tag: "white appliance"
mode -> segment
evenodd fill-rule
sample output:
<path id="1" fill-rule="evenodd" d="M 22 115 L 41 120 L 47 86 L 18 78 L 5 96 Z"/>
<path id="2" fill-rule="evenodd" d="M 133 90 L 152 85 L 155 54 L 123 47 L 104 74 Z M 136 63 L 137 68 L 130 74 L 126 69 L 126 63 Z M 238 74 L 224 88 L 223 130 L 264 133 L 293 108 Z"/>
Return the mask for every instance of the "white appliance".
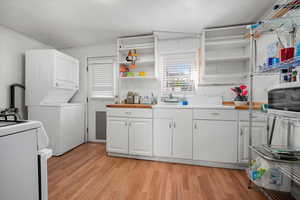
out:
<path id="1" fill-rule="evenodd" d="M 84 104 L 72 104 L 68 103 L 70 100 L 78 90 L 79 86 L 79 61 L 56 50 L 52 49 L 39 49 L 37 50 L 30 50 L 26 52 L 25 87 L 26 85 L 25 96 L 25 100 L 28 107 L 28 116 L 30 120 L 37 120 L 43 123 L 50 139 L 50 146 L 53 150 L 53 155 L 61 155 L 84 142 Z"/>
<path id="2" fill-rule="evenodd" d="M 46 148 L 48 145 L 48 138 L 43 126 L 40 122 L 32 121 L 22 121 L 10 122 L 0 121 L 0 189 L 0 199 L 7 200 L 48 200 L 47 160 L 52 156 L 52 151 Z"/>
<path id="3" fill-rule="evenodd" d="M 29 119 L 37 119 L 43 123 L 45 128 L 50 134 L 48 134 L 50 139 L 50 146 L 53 150 L 53 155 L 61 155 L 66 152 L 83 143 L 84 139 L 84 108 L 82 104 L 70 103 L 66 104 L 49 105 L 35 106 L 28 106 Z"/>

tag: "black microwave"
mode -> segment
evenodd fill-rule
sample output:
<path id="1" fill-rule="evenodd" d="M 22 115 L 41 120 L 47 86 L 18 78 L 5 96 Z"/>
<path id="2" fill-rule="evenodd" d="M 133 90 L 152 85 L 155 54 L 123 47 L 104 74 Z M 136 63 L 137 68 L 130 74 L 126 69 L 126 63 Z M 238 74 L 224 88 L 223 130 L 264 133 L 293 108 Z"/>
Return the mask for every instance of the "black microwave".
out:
<path id="1" fill-rule="evenodd" d="M 269 109 L 286 111 L 299 112 L 300 112 L 300 85 L 292 87 L 287 86 L 274 88 L 268 91 L 268 107 Z"/>

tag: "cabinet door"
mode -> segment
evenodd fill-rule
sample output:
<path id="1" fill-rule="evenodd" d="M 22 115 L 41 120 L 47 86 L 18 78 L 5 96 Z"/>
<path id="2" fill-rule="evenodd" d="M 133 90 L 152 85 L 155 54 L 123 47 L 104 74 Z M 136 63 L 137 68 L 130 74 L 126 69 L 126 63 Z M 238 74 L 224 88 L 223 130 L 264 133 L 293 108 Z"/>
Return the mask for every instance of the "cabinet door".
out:
<path id="1" fill-rule="evenodd" d="M 64 56 L 59 54 L 57 54 L 56 57 L 55 74 L 55 78 L 56 86 L 58 87 L 69 88 L 73 88 L 78 87 L 79 71 L 79 66 L 77 61 Z"/>
<path id="2" fill-rule="evenodd" d="M 154 154 L 155 156 L 166 157 L 171 157 L 172 155 L 172 143 L 173 121 L 172 119 L 166 119 L 156 118 L 158 119 L 154 119 L 154 133 L 153 131 L 154 137 Z"/>
<path id="3" fill-rule="evenodd" d="M 244 162 L 248 162 L 248 158 L 249 146 L 248 148 L 249 142 L 249 122 L 240 122 L 239 125 L 239 162 L 243 163 Z M 264 122 L 253 122 L 252 131 L 252 145 L 255 146 L 266 144 L 267 140 L 266 125 Z"/>
<path id="4" fill-rule="evenodd" d="M 112 117 L 107 119 L 107 150 L 108 152 L 119 153 L 128 154 L 128 119 L 126 118 L 112 118 Z"/>
<path id="5" fill-rule="evenodd" d="M 216 162 L 233 163 L 237 163 L 237 121 L 225 121 L 203 120 L 195 120 L 197 125 L 197 129 L 194 133 L 194 159 L 197 160 Z"/>
<path id="6" fill-rule="evenodd" d="M 192 115 L 192 110 L 190 109 L 177 109 L 173 124 L 174 129 L 173 134 L 173 145 L 172 143 L 173 149 L 173 157 L 176 158 L 188 159 L 192 159 L 193 155 L 193 137 L 192 122 L 193 124 Z"/>
<path id="7" fill-rule="evenodd" d="M 152 119 L 129 119 L 129 154 L 136 155 L 152 156 Z"/>

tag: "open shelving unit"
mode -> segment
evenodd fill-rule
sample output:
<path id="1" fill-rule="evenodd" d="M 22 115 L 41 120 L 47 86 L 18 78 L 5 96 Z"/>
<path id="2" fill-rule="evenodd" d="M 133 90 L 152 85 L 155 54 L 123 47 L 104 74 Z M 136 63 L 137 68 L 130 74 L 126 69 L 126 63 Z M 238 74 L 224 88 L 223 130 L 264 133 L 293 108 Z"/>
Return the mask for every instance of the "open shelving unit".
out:
<path id="1" fill-rule="evenodd" d="M 249 78 L 249 150 L 249 170 L 251 166 L 251 161 L 255 158 L 254 155 L 263 159 L 274 166 L 279 170 L 279 172 L 290 179 L 292 183 L 300 187 L 300 161 L 291 161 L 281 160 L 276 158 L 262 146 L 252 146 L 252 140 L 253 106 L 253 80 L 254 76 L 262 74 L 265 75 L 277 73 L 282 69 L 287 69 L 291 67 L 295 67 L 300 65 L 300 60 L 297 56 L 287 61 L 279 63 L 271 67 L 268 67 L 257 70 L 256 64 L 257 60 L 256 50 L 257 46 L 256 43 L 259 37 L 266 33 L 285 33 L 289 34 L 293 28 L 300 26 L 300 17 L 297 16 L 295 10 L 299 12 L 300 4 L 300 0 L 279 0 L 276 5 L 285 5 L 274 10 L 263 20 L 254 25 L 249 26 L 250 33 L 246 34 L 244 38 L 250 38 L 250 45 Z M 249 186 L 257 189 L 267 196 L 267 198 L 271 200 L 276 199 L 276 200 L 287 199 L 291 200 L 295 199 L 291 193 L 281 192 L 267 189 L 262 186 L 257 185 L 255 181 L 249 177 Z M 300 122 L 300 119 L 287 117 L 285 115 L 285 120 L 292 122 Z M 295 83 L 283 83 L 288 86 Z M 270 113 L 266 113 L 267 116 L 274 115 Z M 276 117 L 284 117 L 279 115 Z"/>
<path id="2" fill-rule="evenodd" d="M 152 33 L 151 35 L 139 36 L 133 37 L 119 38 L 117 42 L 117 46 L 118 50 L 117 52 L 118 68 L 118 72 L 119 72 L 119 67 L 122 65 L 127 67 L 129 73 L 122 73 L 118 73 L 119 80 L 132 80 L 155 79 L 157 76 L 156 59 L 156 38 Z M 125 60 L 128 55 L 129 51 L 133 51 L 134 49 L 138 55 L 137 57 L 137 61 L 135 62 L 136 68 L 131 69 L 130 67 L 131 63 Z M 143 71 L 143 76 L 139 73 Z"/>
<path id="3" fill-rule="evenodd" d="M 204 63 L 202 72 L 201 76 L 202 84 L 241 84 L 244 80 L 244 76 L 248 73 L 248 69 L 250 57 L 249 52 L 249 39 L 245 39 L 244 36 L 249 30 L 246 27 L 246 25 L 241 25 L 239 26 L 233 26 L 229 27 L 217 28 L 205 29 L 202 36 L 202 52 L 204 59 Z M 216 75 L 218 76 L 211 76 Z"/>

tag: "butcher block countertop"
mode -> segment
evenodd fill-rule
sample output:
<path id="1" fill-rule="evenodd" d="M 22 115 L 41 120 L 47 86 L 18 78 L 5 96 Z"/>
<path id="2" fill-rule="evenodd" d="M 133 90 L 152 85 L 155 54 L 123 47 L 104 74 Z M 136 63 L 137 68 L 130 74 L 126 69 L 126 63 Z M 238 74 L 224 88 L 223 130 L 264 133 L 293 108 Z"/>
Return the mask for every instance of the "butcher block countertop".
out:
<path id="1" fill-rule="evenodd" d="M 138 104 L 110 104 L 106 105 L 106 107 L 111 108 L 143 108 L 152 109 L 152 105 Z"/>
<path id="2" fill-rule="evenodd" d="M 249 105 L 237 106 L 233 103 L 235 102 L 228 101 L 224 101 L 223 104 L 224 105 L 215 106 L 211 106 L 213 107 L 206 105 L 199 106 L 187 105 L 189 106 L 173 105 L 169 106 L 165 105 L 154 105 L 136 104 L 110 104 L 106 105 L 106 107 L 111 108 L 138 108 L 149 109 L 162 107 L 163 108 L 191 108 L 189 109 L 196 108 L 200 108 L 198 107 L 205 108 L 213 108 L 217 109 L 224 108 L 240 110 L 247 110 L 249 109 Z M 254 102 L 253 110 L 260 110 L 261 106 L 264 103 L 258 102 Z"/>
<path id="3" fill-rule="evenodd" d="M 224 100 L 223 105 L 228 106 L 235 106 L 235 109 L 240 110 L 248 110 L 249 108 L 249 104 L 240 106 L 237 106 L 233 103 L 235 102 L 229 101 L 225 101 Z M 261 105 L 265 103 L 259 102 L 253 102 L 253 110 L 259 110 L 261 109 Z"/>

